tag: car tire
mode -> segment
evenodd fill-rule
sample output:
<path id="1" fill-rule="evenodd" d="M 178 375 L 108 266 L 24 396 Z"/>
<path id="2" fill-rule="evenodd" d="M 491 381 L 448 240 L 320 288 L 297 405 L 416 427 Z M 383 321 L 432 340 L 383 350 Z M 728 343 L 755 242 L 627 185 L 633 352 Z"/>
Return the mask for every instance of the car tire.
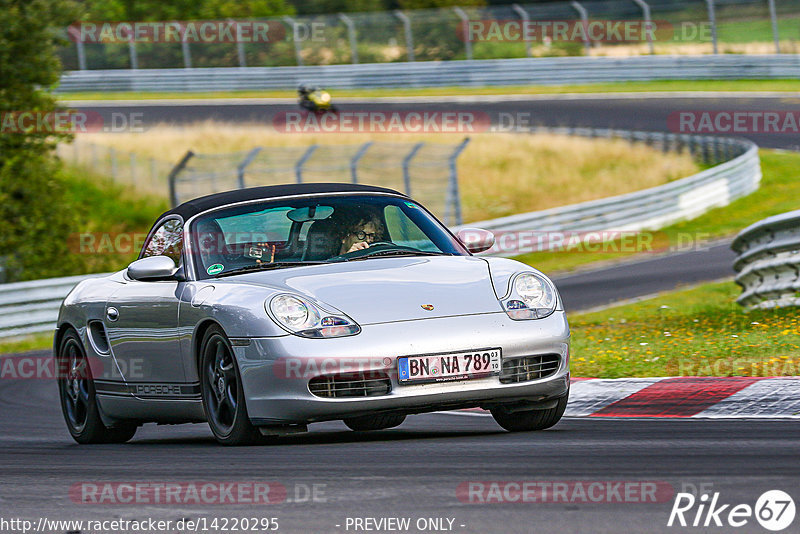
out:
<path id="1" fill-rule="evenodd" d="M 95 388 L 90 366 L 82 343 L 78 334 L 73 330 L 68 330 L 60 341 L 56 360 L 59 394 L 62 410 L 68 430 L 75 441 L 81 444 L 122 443 L 129 441 L 137 431 L 138 425 L 131 422 L 122 422 L 112 427 L 105 426 L 100 417 Z"/>
<path id="2" fill-rule="evenodd" d="M 381 414 L 377 415 L 373 415 L 344 419 L 344 423 L 352 430 L 357 431 L 364 431 L 381 430 L 396 427 L 403 423 L 406 417 L 405 414 Z"/>
<path id="3" fill-rule="evenodd" d="M 558 423 L 564 414 L 568 400 L 568 396 L 564 396 L 558 400 L 557 405 L 551 409 L 509 412 L 502 407 L 494 408 L 491 411 L 492 416 L 501 427 L 510 432 L 519 432 L 543 430 L 551 427 Z"/>
<path id="4" fill-rule="evenodd" d="M 222 444 L 234 446 L 254 444 L 262 440 L 261 434 L 251 422 L 248 415 L 240 372 L 229 340 L 222 329 L 217 326 L 212 326 L 206 331 L 201 345 L 199 374 L 203 407 L 210 428 L 217 441 Z"/>

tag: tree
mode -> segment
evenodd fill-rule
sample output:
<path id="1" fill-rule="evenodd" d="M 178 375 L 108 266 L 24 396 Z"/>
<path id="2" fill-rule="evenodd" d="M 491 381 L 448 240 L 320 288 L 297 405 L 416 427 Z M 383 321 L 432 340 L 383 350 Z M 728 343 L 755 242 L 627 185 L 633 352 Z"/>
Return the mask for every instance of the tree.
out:
<path id="1" fill-rule="evenodd" d="M 41 88 L 48 88 L 59 81 L 60 66 L 56 53 L 58 31 L 74 18 L 73 4 L 63 0 L 0 0 L 0 124 L 4 125 L 0 133 L 0 238 L 0 256 L 10 279 L 36 277 L 42 266 L 55 265 L 68 255 L 67 238 L 73 222 L 72 215 L 59 204 L 64 193 L 55 177 L 59 168 L 52 151 L 55 142 L 66 137 L 42 131 L 19 132 L 9 127 L 8 118 L 19 112 L 45 113 L 56 109 L 55 99 Z"/>
<path id="2" fill-rule="evenodd" d="M 292 7 L 283 0 L 172 0 L 168 2 L 161 0 L 87 0 L 81 19 L 88 21 L 154 21 L 247 18 L 259 18 L 270 17 L 293 13 Z"/>
<path id="3" fill-rule="evenodd" d="M 484 0 L 397 0 L 398 3 L 401 9 L 415 9 L 438 8 L 457 6 L 465 7 L 470 6 L 485 6 L 487 2 Z"/>

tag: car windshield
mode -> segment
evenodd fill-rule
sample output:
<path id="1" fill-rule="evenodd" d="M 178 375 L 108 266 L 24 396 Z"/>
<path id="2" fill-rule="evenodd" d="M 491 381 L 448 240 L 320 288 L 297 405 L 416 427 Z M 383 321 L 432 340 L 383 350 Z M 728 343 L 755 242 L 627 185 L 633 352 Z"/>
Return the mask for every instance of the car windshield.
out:
<path id="1" fill-rule="evenodd" d="M 196 218 L 191 228 L 193 257 L 200 278 L 222 276 L 236 272 L 331 262 L 363 260 L 400 255 L 468 255 L 466 249 L 432 217 L 416 203 L 403 198 L 387 196 L 352 195 L 323 197 L 319 196 L 253 203 L 210 212 Z"/>

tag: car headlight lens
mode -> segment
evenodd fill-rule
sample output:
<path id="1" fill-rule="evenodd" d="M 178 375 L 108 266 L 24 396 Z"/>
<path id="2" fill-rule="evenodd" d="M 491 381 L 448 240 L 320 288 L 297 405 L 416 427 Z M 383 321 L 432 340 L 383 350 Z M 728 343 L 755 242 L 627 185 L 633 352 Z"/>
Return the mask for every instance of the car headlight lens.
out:
<path id="1" fill-rule="evenodd" d="M 503 307 L 511 319 L 520 320 L 543 318 L 552 314 L 555 309 L 557 301 L 555 288 L 548 280 L 541 276 L 533 273 L 522 273 L 515 276 L 511 284 L 510 293 L 503 301 Z"/>
<path id="2" fill-rule="evenodd" d="M 328 338 L 354 335 L 360 333 L 360 327 L 348 317 L 339 312 L 330 312 L 304 298 L 298 296 L 282 294 L 272 298 L 265 306 L 272 318 L 282 327 L 292 333 L 303 337 L 314 338 Z"/>
<path id="3" fill-rule="evenodd" d="M 301 326 L 307 322 L 309 315 L 307 306 L 300 300 L 294 297 L 287 295 L 279 295 L 272 300 L 271 307 L 273 313 L 280 323 L 289 328 L 296 328 Z"/>

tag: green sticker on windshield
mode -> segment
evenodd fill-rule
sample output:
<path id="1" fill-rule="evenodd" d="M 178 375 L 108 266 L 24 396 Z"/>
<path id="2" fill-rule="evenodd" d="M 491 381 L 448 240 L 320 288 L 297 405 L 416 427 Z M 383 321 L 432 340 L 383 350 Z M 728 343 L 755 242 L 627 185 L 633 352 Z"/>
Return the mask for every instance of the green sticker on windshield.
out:
<path id="1" fill-rule="evenodd" d="M 219 273 L 223 271 L 225 267 L 221 264 L 214 264 L 210 266 L 209 266 L 206 272 L 210 275 L 214 275 Z"/>
<path id="2" fill-rule="evenodd" d="M 414 203 L 410 202 L 405 202 L 405 204 L 409 207 L 413 208 L 417 208 L 417 207 Z"/>

